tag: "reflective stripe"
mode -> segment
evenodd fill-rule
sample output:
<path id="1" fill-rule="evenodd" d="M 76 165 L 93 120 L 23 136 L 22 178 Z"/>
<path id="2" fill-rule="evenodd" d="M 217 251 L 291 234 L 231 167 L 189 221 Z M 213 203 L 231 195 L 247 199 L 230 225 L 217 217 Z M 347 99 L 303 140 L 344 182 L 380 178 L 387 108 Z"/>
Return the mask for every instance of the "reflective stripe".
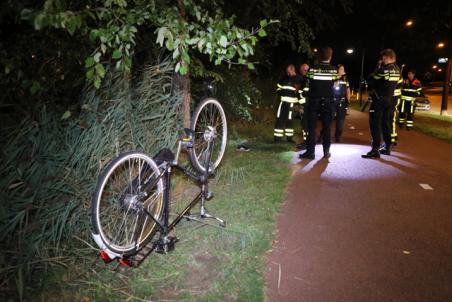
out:
<path id="1" fill-rule="evenodd" d="M 285 89 L 294 91 L 298 90 L 294 87 L 290 86 L 285 86 L 278 84 L 277 85 L 278 89 L 276 90 L 281 90 Z"/>
<path id="2" fill-rule="evenodd" d="M 293 103 L 297 102 L 299 100 L 295 97 L 292 97 L 282 96 L 281 99 L 282 102 L 286 102 Z"/>
<path id="3" fill-rule="evenodd" d="M 281 117 L 280 116 L 280 114 L 282 103 L 283 102 L 280 102 L 277 113 L 277 118 Z"/>
<path id="4" fill-rule="evenodd" d="M 402 100 L 408 101 L 412 101 L 417 97 L 411 96 L 409 96 L 403 95 L 401 96 Z"/>
<path id="5" fill-rule="evenodd" d="M 290 109 L 289 113 L 288 120 L 292 120 L 292 112 Z"/>
<path id="6" fill-rule="evenodd" d="M 333 80 L 333 76 L 331 75 L 314 75 L 313 78 L 315 80 L 326 80 L 330 81 Z"/>
<path id="7" fill-rule="evenodd" d="M 274 136 L 277 137 L 283 137 L 283 134 L 278 133 L 274 133 Z"/>

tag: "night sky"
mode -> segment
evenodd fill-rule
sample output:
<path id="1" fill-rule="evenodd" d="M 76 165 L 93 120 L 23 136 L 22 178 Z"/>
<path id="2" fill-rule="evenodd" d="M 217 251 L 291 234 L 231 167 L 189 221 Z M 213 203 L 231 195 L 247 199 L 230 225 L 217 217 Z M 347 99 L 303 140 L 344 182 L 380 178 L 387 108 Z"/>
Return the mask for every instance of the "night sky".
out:
<path id="1" fill-rule="evenodd" d="M 324 45 L 331 46 L 334 50 L 332 64 L 345 64 L 349 77 L 354 85 L 358 84 L 360 74 L 362 54 L 365 48 L 364 77 L 372 72 L 376 64 L 380 50 L 384 48 L 393 48 L 398 56 L 397 61 L 399 65 L 406 64 L 405 71 L 409 69 L 416 69 L 419 78 L 423 79 L 426 72 L 432 73 L 433 79 L 442 80 L 443 75 L 435 73 L 431 68 L 436 63 L 438 57 L 447 56 L 446 52 L 451 50 L 450 45 L 452 41 L 451 27 L 452 23 L 452 1 L 443 0 L 443 1 L 436 0 L 423 3 L 416 3 L 412 1 L 354 1 L 351 15 L 340 9 L 336 9 L 336 23 L 318 32 L 315 39 L 312 43 L 312 48 L 320 47 Z M 305 55 L 289 50 L 287 46 L 280 46 L 271 60 L 279 67 L 289 62 L 299 64 L 306 61 L 311 62 Z M 436 45 L 440 41 L 446 42 L 446 48 L 437 50 Z M 354 48 L 354 53 L 350 55 L 345 52 L 349 48 Z M 413 24 L 410 28 L 405 25 L 408 20 L 412 20 Z"/>

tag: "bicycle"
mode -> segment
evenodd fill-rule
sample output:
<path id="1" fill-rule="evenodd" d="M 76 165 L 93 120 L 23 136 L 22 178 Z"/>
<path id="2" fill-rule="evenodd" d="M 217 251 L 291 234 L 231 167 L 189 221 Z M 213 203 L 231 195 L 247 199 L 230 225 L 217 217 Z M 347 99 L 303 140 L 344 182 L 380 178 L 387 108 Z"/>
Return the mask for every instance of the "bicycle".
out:
<path id="1" fill-rule="evenodd" d="M 133 151 L 121 154 L 109 163 L 99 176 L 92 202 L 91 215 L 93 227 L 92 232 L 93 239 L 101 250 L 100 256 L 106 263 L 117 259 L 121 265 L 137 266 L 153 251 L 161 253 L 167 253 L 174 249 L 177 238 L 169 235 L 175 226 L 184 218 L 195 220 L 199 218 L 208 218 L 215 219 L 223 227 L 227 226 L 225 221 L 208 213 L 205 206 L 205 202 L 213 198 L 213 193 L 209 191 L 208 180 L 220 163 L 225 151 L 227 139 L 227 125 L 225 113 L 221 105 L 216 99 L 207 98 L 199 104 L 193 114 L 190 129 L 184 129 L 186 135 L 177 142 L 177 150 L 175 155 L 170 149 L 163 149 L 153 158 L 143 152 Z M 173 169 L 180 171 L 199 186 L 201 192 L 170 222 L 170 188 Z M 177 164 L 182 150 L 188 151 L 190 162 L 194 172 Z M 200 208 L 197 214 L 191 216 L 190 211 L 199 203 Z"/>

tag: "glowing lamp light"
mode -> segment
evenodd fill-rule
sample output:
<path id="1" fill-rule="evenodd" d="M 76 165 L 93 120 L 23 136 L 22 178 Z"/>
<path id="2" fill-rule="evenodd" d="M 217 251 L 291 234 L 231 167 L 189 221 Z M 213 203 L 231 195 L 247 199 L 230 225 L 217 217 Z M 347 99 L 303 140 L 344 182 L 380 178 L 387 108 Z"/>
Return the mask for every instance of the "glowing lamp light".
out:
<path id="1" fill-rule="evenodd" d="M 442 71 L 441 67 L 439 70 L 438 68 L 438 72 L 441 72 Z"/>
<path id="2" fill-rule="evenodd" d="M 314 48 L 313 51 L 315 53 L 318 51 L 317 48 Z"/>
<path id="3" fill-rule="evenodd" d="M 415 23 L 411 20 L 408 20 L 409 21 L 406 21 L 405 25 L 406 27 L 410 27 Z"/>
<path id="4" fill-rule="evenodd" d="M 354 53 L 354 49 L 350 48 L 346 50 L 346 53 L 349 54 L 353 54 Z"/>
<path id="5" fill-rule="evenodd" d="M 446 45 L 442 42 L 441 42 L 437 44 L 438 49 L 439 48 L 442 48 Z"/>
<path id="6" fill-rule="evenodd" d="M 437 65 L 433 65 L 432 68 L 435 69 L 437 68 Z"/>

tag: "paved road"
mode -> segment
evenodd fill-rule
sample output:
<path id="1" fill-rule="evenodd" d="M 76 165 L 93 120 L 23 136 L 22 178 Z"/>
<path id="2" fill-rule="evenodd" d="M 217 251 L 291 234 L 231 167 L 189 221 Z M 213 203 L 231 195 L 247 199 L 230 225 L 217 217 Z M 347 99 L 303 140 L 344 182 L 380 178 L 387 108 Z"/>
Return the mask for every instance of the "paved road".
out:
<path id="1" fill-rule="evenodd" d="M 352 110 L 345 123 L 356 128 L 346 131 L 343 144 L 334 144 L 331 150 L 332 156 L 329 160 L 321 159 L 321 146 L 317 146 L 317 158 L 312 161 L 298 161 L 294 155 L 294 175 L 278 220 L 276 238 L 268 258 L 267 287 L 267 301 L 313 301 L 317 302 L 340 301 L 452 301 L 452 145 L 415 132 L 400 132 L 400 143 L 393 155 L 374 160 L 362 159 L 360 155 L 368 151 L 370 138 L 367 123 L 367 114 Z"/>
<path id="2" fill-rule="evenodd" d="M 430 102 L 431 106 L 430 112 L 435 113 L 440 113 L 441 109 L 442 95 L 442 87 L 435 87 L 431 88 L 426 88 L 424 92 L 427 95 Z M 451 94 L 448 98 L 448 112 L 452 114 L 452 96 Z"/>

